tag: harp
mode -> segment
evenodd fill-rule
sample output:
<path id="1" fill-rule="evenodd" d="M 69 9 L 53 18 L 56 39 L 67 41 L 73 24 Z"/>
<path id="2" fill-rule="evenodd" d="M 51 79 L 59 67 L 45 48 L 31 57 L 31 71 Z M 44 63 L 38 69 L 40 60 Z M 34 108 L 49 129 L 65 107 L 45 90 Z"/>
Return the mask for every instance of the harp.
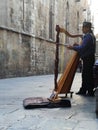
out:
<path id="1" fill-rule="evenodd" d="M 59 35 L 60 33 L 64 33 L 68 36 L 73 38 L 82 37 L 82 35 L 73 35 L 69 33 L 69 32 L 64 29 L 59 27 L 59 25 L 56 25 L 56 29 L 57 33 L 56 38 L 56 48 L 55 63 L 54 76 L 54 80 L 55 86 L 53 92 L 50 97 L 49 100 L 54 101 L 57 99 L 58 99 L 58 94 L 65 94 L 70 93 L 71 86 L 73 81 L 74 77 L 79 61 L 79 56 L 77 52 L 74 52 L 74 53 L 67 64 L 63 74 L 61 76 L 59 80 L 57 82 L 58 74 L 58 69 L 59 57 L 58 59 L 59 51 Z"/>

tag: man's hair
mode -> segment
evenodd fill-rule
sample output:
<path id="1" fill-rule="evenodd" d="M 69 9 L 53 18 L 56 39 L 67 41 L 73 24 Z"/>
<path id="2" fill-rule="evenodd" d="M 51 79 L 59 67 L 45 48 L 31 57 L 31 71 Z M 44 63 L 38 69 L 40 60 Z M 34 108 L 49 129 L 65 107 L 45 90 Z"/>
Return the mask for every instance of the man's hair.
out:
<path id="1" fill-rule="evenodd" d="M 90 22 L 83 22 L 83 27 L 87 27 L 92 28 L 92 23 Z"/>

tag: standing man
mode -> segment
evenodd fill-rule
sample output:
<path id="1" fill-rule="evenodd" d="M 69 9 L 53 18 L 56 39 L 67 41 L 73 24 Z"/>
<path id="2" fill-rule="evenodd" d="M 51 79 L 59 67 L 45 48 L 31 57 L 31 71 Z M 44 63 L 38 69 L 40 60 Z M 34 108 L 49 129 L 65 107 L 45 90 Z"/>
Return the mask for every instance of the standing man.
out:
<path id="1" fill-rule="evenodd" d="M 92 26 L 91 22 L 83 22 L 83 25 L 82 30 L 84 35 L 83 35 L 82 39 L 82 43 L 83 44 L 79 45 L 75 43 L 72 47 L 70 44 L 67 48 L 72 50 L 77 51 L 81 58 L 83 62 L 82 77 L 82 84 L 80 89 L 76 94 L 84 95 L 93 96 L 94 96 L 94 86 L 93 71 L 93 67 L 95 60 L 95 51 L 96 41 L 95 37 L 91 28 L 92 28 Z"/>

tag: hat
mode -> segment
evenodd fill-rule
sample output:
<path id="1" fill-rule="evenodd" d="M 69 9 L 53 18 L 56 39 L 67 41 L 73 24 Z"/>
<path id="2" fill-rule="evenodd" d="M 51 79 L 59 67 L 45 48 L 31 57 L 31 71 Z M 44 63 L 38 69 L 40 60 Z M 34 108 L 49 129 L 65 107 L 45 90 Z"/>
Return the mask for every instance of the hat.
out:
<path id="1" fill-rule="evenodd" d="M 92 23 L 90 22 L 83 22 L 83 27 L 87 27 L 92 28 Z"/>

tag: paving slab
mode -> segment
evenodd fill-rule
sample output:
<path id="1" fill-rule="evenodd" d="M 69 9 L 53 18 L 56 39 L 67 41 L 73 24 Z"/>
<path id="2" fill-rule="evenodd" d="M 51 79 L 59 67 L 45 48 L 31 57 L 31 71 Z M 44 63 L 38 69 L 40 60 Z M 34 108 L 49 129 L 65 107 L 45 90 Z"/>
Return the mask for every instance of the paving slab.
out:
<path id="1" fill-rule="evenodd" d="M 96 106 L 96 101 L 95 97 L 80 96 L 75 94 L 79 89 L 81 86 L 81 73 L 76 73 L 72 86 L 71 90 L 74 91 L 73 97 L 72 98 L 68 97 L 70 99 L 72 107 L 70 108 L 41 108 L 28 110 L 24 109 L 23 105 L 23 101 L 25 98 L 32 97 L 41 97 L 41 96 L 46 98 L 50 96 L 54 87 L 54 75 L 35 76 L 16 78 L 4 79 L 0 79 L 0 130 L 98 130 L 98 119 L 96 116 L 95 110 Z"/>

